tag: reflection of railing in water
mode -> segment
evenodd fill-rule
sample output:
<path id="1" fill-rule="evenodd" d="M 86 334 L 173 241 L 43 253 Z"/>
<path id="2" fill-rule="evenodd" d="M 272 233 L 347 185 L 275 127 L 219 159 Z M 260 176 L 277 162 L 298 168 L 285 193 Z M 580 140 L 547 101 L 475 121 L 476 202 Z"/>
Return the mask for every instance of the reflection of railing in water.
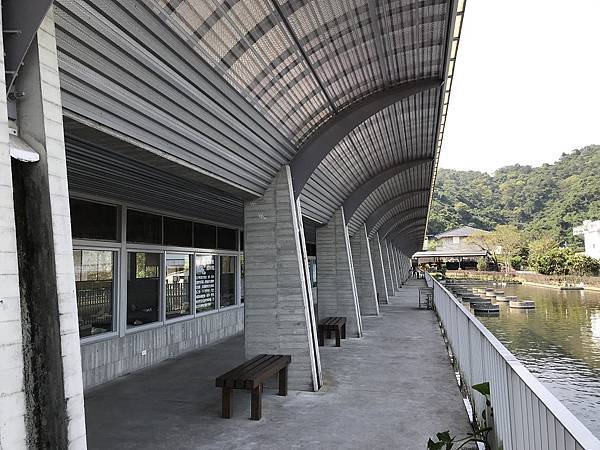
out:
<path id="1" fill-rule="evenodd" d="M 167 314 L 180 312 L 189 310 L 189 283 L 174 283 L 172 284 L 166 284 L 165 294 L 166 298 L 166 312 Z"/>
<path id="2" fill-rule="evenodd" d="M 600 449 L 600 441 L 522 365 L 520 361 L 506 349 L 490 331 L 484 326 L 444 287 L 429 275 L 425 275 L 428 286 L 434 288 L 434 305 L 446 338 L 451 349 L 456 366 L 460 373 L 463 386 L 469 390 L 474 409 L 478 414 L 485 409 L 485 399 L 471 390 L 470 386 L 484 382 L 489 382 L 491 391 L 491 403 L 493 410 L 493 431 L 496 449 L 502 443 L 504 449 L 518 449 L 529 448 L 542 449 L 551 448 L 559 450 L 565 449 Z"/>

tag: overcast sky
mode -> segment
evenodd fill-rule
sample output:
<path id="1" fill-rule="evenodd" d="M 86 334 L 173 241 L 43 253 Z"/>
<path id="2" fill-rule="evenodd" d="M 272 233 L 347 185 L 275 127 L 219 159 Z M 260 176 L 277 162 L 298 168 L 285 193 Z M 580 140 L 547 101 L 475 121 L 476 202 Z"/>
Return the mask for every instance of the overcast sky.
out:
<path id="1" fill-rule="evenodd" d="M 502 166 L 516 163 L 535 165 L 554 162 L 564 152 L 591 144 L 600 144 L 600 0 L 572 0 L 568 2 L 553 0 L 469 0 L 467 4 L 445 134 L 440 159 L 440 167 L 492 171 Z"/>

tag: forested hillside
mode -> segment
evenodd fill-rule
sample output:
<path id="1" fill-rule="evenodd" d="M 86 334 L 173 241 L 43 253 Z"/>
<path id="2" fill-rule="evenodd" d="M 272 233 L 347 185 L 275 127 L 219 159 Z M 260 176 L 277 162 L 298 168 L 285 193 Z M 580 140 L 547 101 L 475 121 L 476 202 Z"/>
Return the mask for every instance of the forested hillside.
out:
<path id="1" fill-rule="evenodd" d="M 437 177 L 432 208 L 429 221 L 428 234 L 436 234 L 446 230 L 465 225 L 491 230 L 498 224 L 514 224 L 532 238 L 547 231 L 556 234 L 556 238 L 569 244 L 581 245 L 583 240 L 572 236 L 572 229 L 586 219 L 600 219 L 600 146 L 594 145 L 562 155 L 556 163 L 536 167 L 516 165 L 504 167 L 496 171 L 493 176 L 483 172 L 440 169 Z"/>

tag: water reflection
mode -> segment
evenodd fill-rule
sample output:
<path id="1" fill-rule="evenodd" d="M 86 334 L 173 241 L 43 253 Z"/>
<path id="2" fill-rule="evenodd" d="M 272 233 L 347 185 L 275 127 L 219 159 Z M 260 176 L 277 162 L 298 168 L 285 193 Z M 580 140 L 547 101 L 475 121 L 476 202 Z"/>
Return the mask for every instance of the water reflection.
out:
<path id="1" fill-rule="evenodd" d="M 521 310 L 511 309 L 505 304 L 501 303 L 499 317 L 477 317 L 481 322 L 535 375 L 597 436 L 600 437 L 600 292 L 580 291 L 561 291 L 553 289 L 520 285 L 510 285 L 503 288 L 505 295 L 517 295 L 520 299 L 529 298 L 536 301 L 536 310 Z"/>

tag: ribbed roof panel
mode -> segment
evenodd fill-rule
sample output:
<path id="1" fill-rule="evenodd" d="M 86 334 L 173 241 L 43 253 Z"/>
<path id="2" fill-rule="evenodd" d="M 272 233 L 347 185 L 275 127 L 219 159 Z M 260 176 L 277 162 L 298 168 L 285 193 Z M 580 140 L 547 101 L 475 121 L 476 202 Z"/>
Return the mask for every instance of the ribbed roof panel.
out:
<path id="1" fill-rule="evenodd" d="M 357 127 L 332 150 L 315 171 L 304 188 L 301 197 L 305 210 L 327 221 L 350 193 L 369 179 L 391 167 L 397 166 L 403 162 L 427 158 L 433 158 L 435 146 L 435 132 L 439 111 L 439 89 L 433 89 L 407 98 L 377 113 Z"/>
<path id="2" fill-rule="evenodd" d="M 359 228 L 378 207 L 408 192 L 418 190 L 430 188 L 432 172 L 431 166 L 425 165 L 412 168 L 388 180 L 371 193 L 358 209 L 348 223 L 349 233 L 354 234 Z"/>

